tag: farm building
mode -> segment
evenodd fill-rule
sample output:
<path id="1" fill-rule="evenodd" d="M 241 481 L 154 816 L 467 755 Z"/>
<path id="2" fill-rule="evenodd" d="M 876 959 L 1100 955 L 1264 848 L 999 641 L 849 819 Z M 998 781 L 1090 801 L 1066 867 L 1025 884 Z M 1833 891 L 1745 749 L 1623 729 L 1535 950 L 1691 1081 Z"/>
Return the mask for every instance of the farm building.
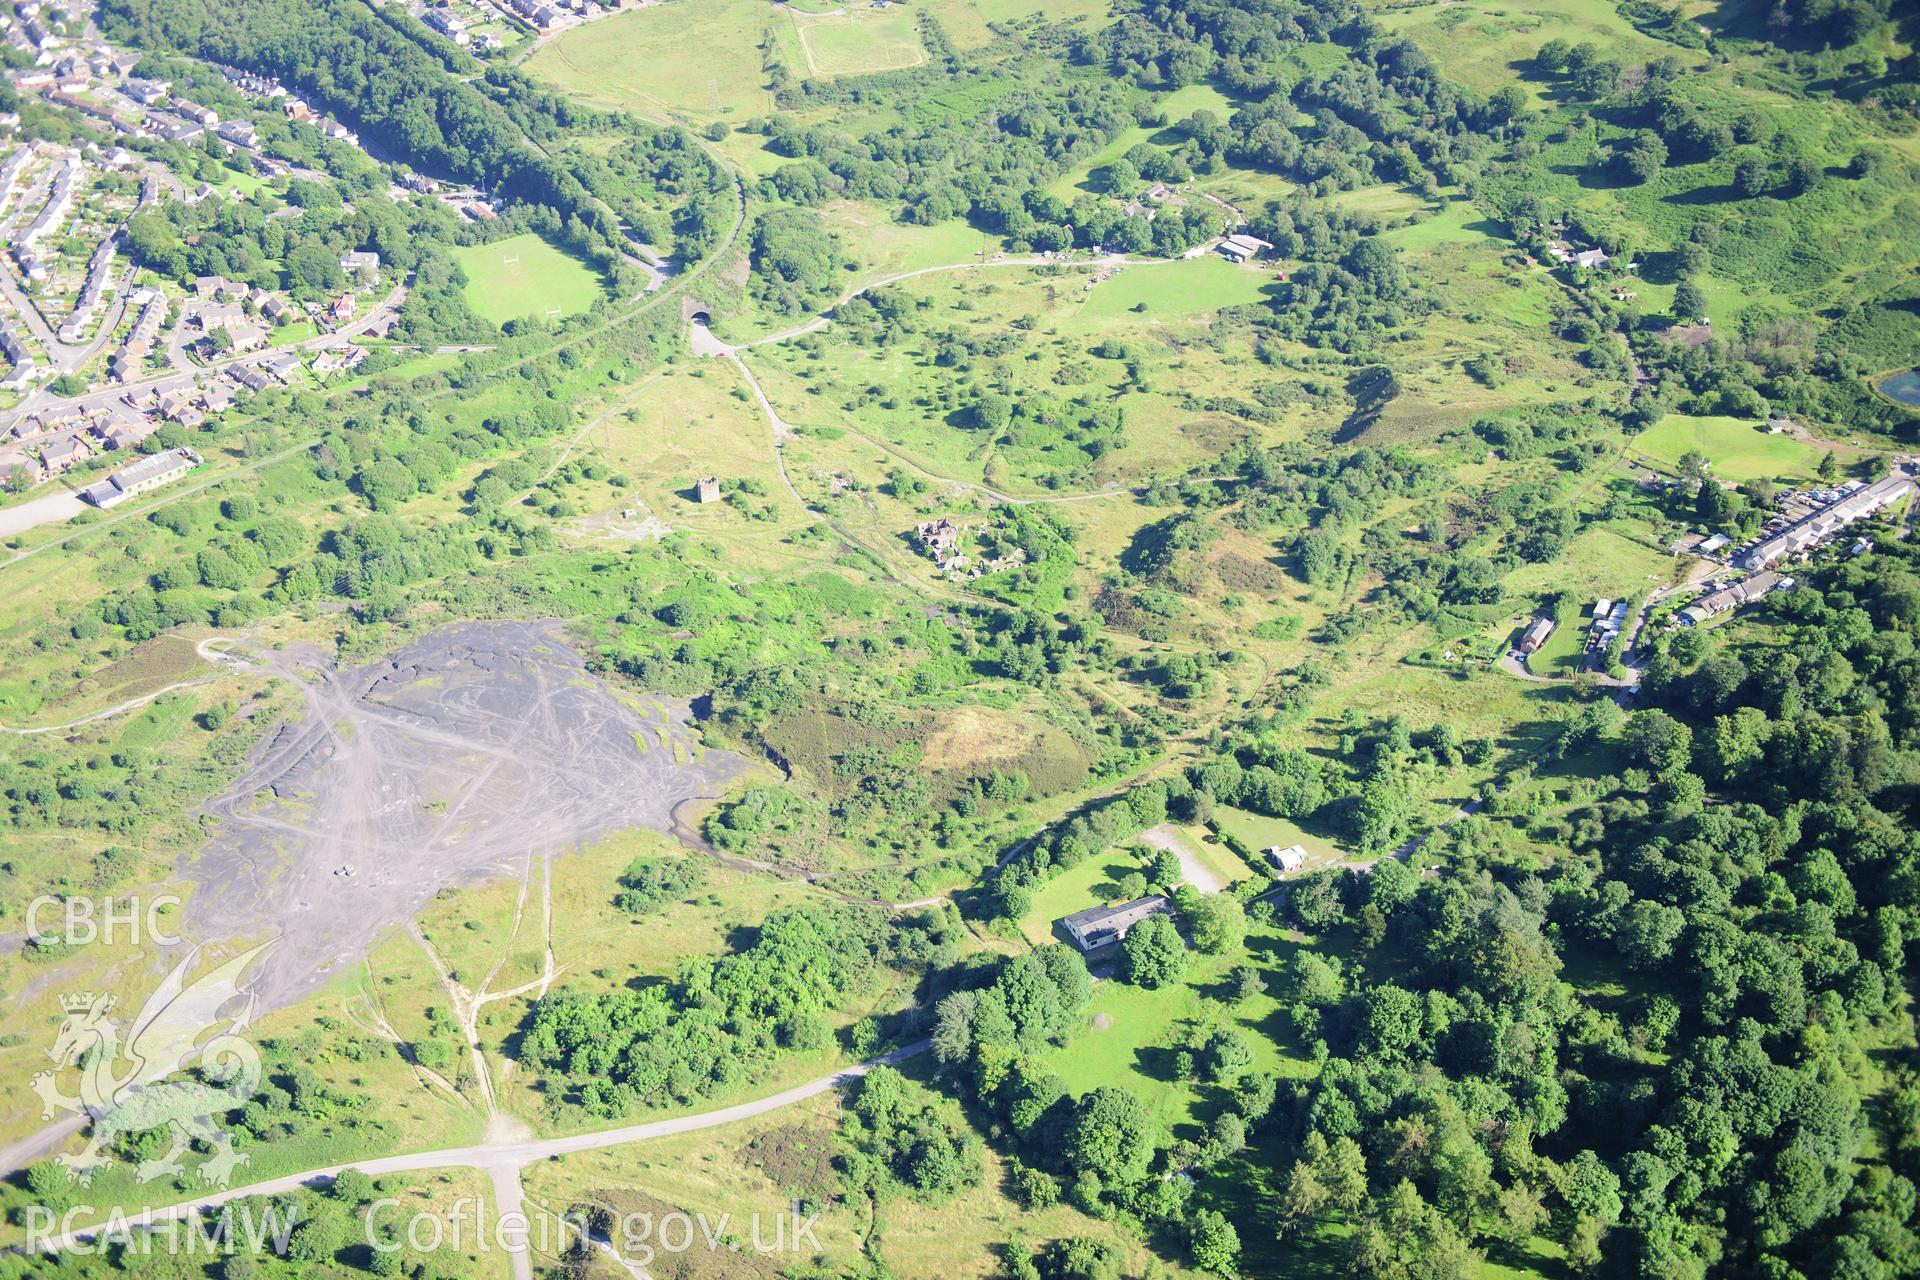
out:
<path id="1" fill-rule="evenodd" d="M 88 487 L 84 492 L 85 498 L 101 509 L 109 508 L 136 494 L 161 486 L 185 474 L 200 464 L 201 459 L 191 451 L 184 448 L 151 455 L 109 473 L 106 479 Z"/>
<path id="2" fill-rule="evenodd" d="M 1264 850 L 1263 855 L 1282 874 L 1301 870 L 1305 864 L 1306 852 L 1303 846 L 1297 843 L 1287 847 L 1273 846 Z"/>
<path id="3" fill-rule="evenodd" d="M 1090 908 L 1065 917 L 1060 922 L 1083 952 L 1089 952 L 1123 939 L 1133 926 L 1149 916 L 1171 913 L 1170 899 L 1160 895 L 1151 895 L 1119 906 Z"/>
<path id="4" fill-rule="evenodd" d="M 1240 233 L 1224 237 L 1217 247 L 1217 251 L 1231 262 L 1242 263 L 1256 258 L 1273 247 L 1270 243 L 1253 236 Z"/>

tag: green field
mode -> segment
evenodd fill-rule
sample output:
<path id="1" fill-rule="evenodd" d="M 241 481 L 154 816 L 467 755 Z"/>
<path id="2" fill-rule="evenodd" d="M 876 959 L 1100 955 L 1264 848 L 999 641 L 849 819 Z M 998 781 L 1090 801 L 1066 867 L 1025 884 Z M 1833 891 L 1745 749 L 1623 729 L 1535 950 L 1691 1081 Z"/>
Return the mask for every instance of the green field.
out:
<path id="1" fill-rule="evenodd" d="M 1267 848 L 1301 845 L 1308 855 L 1308 867 L 1342 861 L 1346 856 L 1325 833 L 1308 831 L 1291 820 L 1259 814 L 1223 805 L 1216 808 L 1216 822 L 1220 829 L 1240 840 L 1258 857 Z"/>
<path id="2" fill-rule="evenodd" d="M 1286 1077 L 1312 1076 L 1312 1065 L 1294 1052 L 1280 1026 L 1279 1012 L 1287 981 L 1280 966 L 1299 946 L 1283 933 L 1269 928 L 1253 928 L 1245 949 L 1219 956 L 1192 955 L 1183 981 L 1154 990 L 1118 980 L 1100 981 L 1088 1011 L 1090 1027 L 1072 1047 L 1042 1055 L 1044 1068 L 1060 1075 L 1075 1096 L 1105 1086 L 1125 1087 L 1143 1100 L 1160 1123 L 1175 1137 L 1195 1137 L 1195 1127 L 1220 1108 L 1220 1087 L 1176 1076 L 1176 1047 L 1201 1026 L 1232 1026 L 1248 1032 L 1255 1054 L 1254 1069 Z M 1227 1005 L 1217 1000 L 1223 980 L 1234 966 L 1255 960 L 1265 973 L 1270 992 L 1244 1002 Z"/>
<path id="3" fill-rule="evenodd" d="M 1106 21 L 1111 13 L 1110 0 L 941 0 L 918 0 L 915 7 L 936 16 L 956 50 L 971 51 L 989 45 L 995 38 L 994 27 L 1004 28 L 1037 19 L 1052 24 L 1070 24 L 1079 30 L 1089 30 Z"/>
<path id="4" fill-rule="evenodd" d="M 1129 873 L 1143 870 L 1143 861 L 1130 851 L 1115 848 L 1088 858 L 1076 866 L 1056 876 L 1035 892 L 1031 908 L 1021 923 L 1021 931 L 1032 943 L 1039 944 L 1064 939 L 1064 931 L 1055 929 L 1056 923 L 1065 916 L 1090 907 L 1118 901 L 1118 881 Z"/>
<path id="5" fill-rule="evenodd" d="M 867 8 L 846 8 L 835 14 L 815 17 L 795 13 L 792 18 L 810 74 L 818 76 L 862 75 L 916 66 L 927 59 L 916 32 L 916 21 L 910 8 L 898 6 L 880 12 Z"/>
<path id="6" fill-rule="evenodd" d="M 1214 254 L 1193 259 L 1126 267 L 1091 290 L 1072 321 L 1073 328 L 1088 332 L 1126 323 L 1128 313 L 1145 314 L 1156 324 L 1200 321 L 1225 308 L 1258 304 L 1274 291 L 1268 272 L 1251 265 L 1235 265 Z"/>
<path id="7" fill-rule="evenodd" d="M 777 7 L 755 0 L 702 0 L 698 3 L 667 4 L 634 9 L 568 31 L 544 45 L 525 63 L 528 72 L 588 101 L 656 115 L 679 111 L 704 119 L 764 113 L 773 107 L 758 45 L 778 29 L 792 37 L 792 19 Z"/>
<path id="8" fill-rule="evenodd" d="M 1588 624 L 1591 620 L 1585 611 L 1587 606 L 1570 603 L 1557 615 L 1555 629 L 1544 644 L 1527 658 L 1527 669 L 1536 674 L 1551 676 L 1569 676 L 1579 669 L 1584 657 Z"/>
<path id="9" fill-rule="evenodd" d="M 519 318 L 554 319 L 588 310 L 604 293 L 596 274 L 578 259 L 557 248 L 531 232 L 490 243 L 457 249 L 455 255 L 468 279 L 466 296 L 475 313 L 497 324 Z"/>
<path id="10" fill-rule="evenodd" d="M 1659 43 L 1633 29 L 1611 3 L 1594 0 L 1547 0 L 1520 8 L 1493 0 L 1447 0 L 1435 3 L 1370 5 L 1374 19 L 1391 32 L 1408 37 L 1442 64 L 1453 79 L 1484 94 L 1514 81 L 1514 66 L 1532 57 L 1540 45 L 1555 38 L 1574 44 L 1591 41 L 1606 56 L 1643 62 L 1669 52 L 1690 63 L 1700 61 L 1699 53 Z M 1548 100 L 1545 92 L 1521 80 L 1540 104 Z"/>
<path id="11" fill-rule="evenodd" d="M 1124 131 L 1110 143 L 1067 171 L 1048 188 L 1050 193 L 1069 200 L 1080 194 L 1099 190 L 1094 174 L 1142 142 L 1171 143 L 1175 136 L 1163 128 L 1140 125 Z M 1211 110 L 1223 118 L 1232 112 L 1234 105 L 1231 99 L 1210 84 L 1196 82 L 1158 99 L 1158 114 L 1169 123 L 1175 123 L 1202 109 Z"/>
<path id="12" fill-rule="evenodd" d="M 1705 454 L 1718 478 L 1734 482 L 1759 479 L 1798 480 L 1810 477 L 1820 458 L 1820 450 L 1787 434 L 1773 434 L 1751 421 L 1722 416 L 1695 417 L 1671 413 L 1660 422 L 1632 439 L 1629 448 L 1672 470 L 1684 454 L 1695 451 Z"/>

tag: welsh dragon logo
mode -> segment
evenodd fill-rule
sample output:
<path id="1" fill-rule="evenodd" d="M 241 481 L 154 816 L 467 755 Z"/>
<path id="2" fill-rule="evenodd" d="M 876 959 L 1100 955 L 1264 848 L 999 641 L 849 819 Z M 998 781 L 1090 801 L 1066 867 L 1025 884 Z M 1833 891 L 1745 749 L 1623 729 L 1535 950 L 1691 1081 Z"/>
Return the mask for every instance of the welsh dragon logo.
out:
<path id="1" fill-rule="evenodd" d="M 238 976 L 270 943 L 244 953 L 187 986 L 186 974 L 197 953 L 184 959 L 155 990 L 128 1029 L 111 1017 L 114 997 L 89 993 L 62 998 L 65 1016 L 49 1054 L 56 1069 L 37 1073 L 30 1083 L 44 1104 L 43 1120 L 62 1112 L 84 1115 L 91 1124 L 85 1149 L 56 1157 L 83 1184 L 89 1183 L 97 1167 L 111 1160 L 110 1149 L 121 1135 L 167 1128 L 170 1146 L 161 1156 L 140 1161 L 135 1170 L 139 1183 L 182 1174 L 190 1143 L 198 1142 L 212 1152 L 198 1164 L 198 1177 L 215 1187 L 228 1187 L 235 1170 L 249 1161 L 213 1119 L 245 1104 L 259 1088 L 263 1070 L 258 1050 L 240 1034 L 252 1013 L 251 1003 L 236 1017 L 223 1017 L 219 1010 L 239 995 Z M 57 1074 L 71 1068 L 79 1070 L 78 1096 L 61 1092 Z M 188 1061 L 198 1059 L 194 1076 L 178 1075 Z"/>

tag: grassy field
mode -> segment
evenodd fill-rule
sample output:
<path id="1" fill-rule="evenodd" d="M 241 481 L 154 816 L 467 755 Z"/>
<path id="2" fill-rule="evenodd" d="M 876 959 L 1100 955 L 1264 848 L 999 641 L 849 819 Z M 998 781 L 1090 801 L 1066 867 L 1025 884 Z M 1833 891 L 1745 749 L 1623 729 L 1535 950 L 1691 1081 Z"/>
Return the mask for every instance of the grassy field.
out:
<path id="1" fill-rule="evenodd" d="M 657 5 L 627 10 L 607 19 L 578 27 L 545 44 L 525 63 L 528 72 L 594 104 L 637 110 L 648 115 L 685 113 L 701 120 L 745 116 L 768 112 L 773 106 L 759 44 L 793 34 L 792 18 L 778 7 L 755 0 L 703 0 L 699 3 Z"/>
<path id="2" fill-rule="evenodd" d="M 1524 66 L 1544 42 L 1558 38 L 1570 44 L 1593 42 L 1605 56 L 1643 63 L 1664 54 L 1674 54 L 1690 65 L 1702 61 L 1702 54 L 1656 41 L 1633 29 L 1612 4 L 1599 0 L 1546 0 L 1523 7 L 1495 0 L 1448 0 L 1444 3 L 1400 3 L 1396 0 L 1368 4 L 1375 19 L 1389 31 L 1408 37 L 1439 62 L 1453 80 L 1483 94 L 1513 81 L 1516 66 Z M 1531 85 L 1536 105 L 1548 101 L 1546 93 Z"/>
<path id="3" fill-rule="evenodd" d="M 1311 831 L 1288 819 L 1259 814 L 1223 805 L 1216 808 L 1216 821 L 1222 830 L 1237 838 L 1257 855 L 1267 848 L 1278 846 L 1283 848 L 1298 844 L 1306 851 L 1309 868 L 1344 861 L 1347 855 L 1340 850 L 1329 833 L 1319 830 Z"/>
<path id="4" fill-rule="evenodd" d="M 743 1253 L 733 1253 L 723 1241 L 717 1260 L 697 1233 L 691 1249 L 662 1249 L 660 1239 L 635 1240 L 627 1253 L 633 1263 L 651 1246 L 653 1273 L 703 1280 L 727 1277 L 770 1277 L 778 1270 L 816 1263 L 838 1271 L 857 1264 L 865 1240 L 889 1273 L 905 1280 L 970 1280 L 1001 1274 L 997 1248 L 1016 1236 L 1037 1243 L 1069 1235 L 1111 1240 L 1122 1248 L 1131 1270 L 1149 1266 L 1149 1252 L 1119 1224 L 1097 1221 L 1064 1204 L 1040 1211 L 1023 1211 L 1003 1194 L 1003 1163 L 988 1150 L 982 1184 L 934 1206 L 894 1197 L 877 1206 L 834 1198 L 838 1180 L 830 1164 L 840 1112 L 839 1096 L 829 1093 L 767 1116 L 714 1130 L 564 1158 L 536 1166 L 526 1174 L 528 1198 L 551 1206 L 604 1197 L 634 1212 L 698 1214 L 743 1244 Z M 810 1233 L 820 1252 L 788 1240 L 776 1248 L 776 1215 L 791 1213 L 795 1196 L 826 1206 Z M 924 1074 L 924 1058 L 905 1066 L 910 1077 Z M 758 1214 L 762 1226 L 757 1249 L 751 1224 Z M 1182 1277 L 1189 1273 L 1177 1267 L 1162 1273 Z"/>
<path id="5" fill-rule="evenodd" d="M 1584 530 L 1572 540 L 1567 556 L 1551 565 L 1525 565 L 1509 576 L 1509 587 L 1519 598 L 1536 597 L 1562 591 L 1583 607 L 1599 597 L 1617 600 L 1671 581 L 1677 564 L 1673 557 L 1629 538 L 1611 527 L 1600 526 Z"/>
<path id="6" fill-rule="evenodd" d="M 1083 193 L 1098 193 L 1103 190 L 1096 172 L 1120 158 L 1135 146 L 1147 141 L 1171 145 L 1179 140 L 1177 133 L 1157 127 L 1139 125 L 1125 130 L 1111 142 L 1069 170 L 1048 187 L 1050 193 L 1069 201 Z M 1210 84 L 1196 82 L 1158 99 L 1159 114 L 1169 123 L 1176 123 L 1198 110 L 1209 109 L 1224 119 L 1235 109 L 1232 100 Z"/>
<path id="7" fill-rule="evenodd" d="M 1044 1067 L 1060 1075 L 1075 1096 L 1103 1086 L 1125 1087 L 1142 1099 L 1173 1138 L 1198 1137 L 1198 1130 L 1224 1103 L 1217 1085 L 1179 1077 L 1174 1062 L 1178 1049 L 1205 1028 L 1235 1027 L 1247 1032 L 1255 1054 L 1254 1069 L 1289 1077 L 1310 1076 L 1313 1070 L 1281 1024 L 1280 1007 L 1289 982 L 1283 967 L 1299 944 L 1282 931 L 1257 926 L 1250 928 L 1245 948 L 1220 956 L 1190 955 L 1185 979 L 1166 987 L 1149 990 L 1115 978 L 1100 981 L 1089 1009 L 1090 1026 L 1067 1047 L 1041 1056 Z M 1237 1004 L 1226 1000 L 1226 977 L 1235 966 L 1250 963 L 1263 972 L 1269 992 Z"/>
<path id="8" fill-rule="evenodd" d="M 1227 884 L 1250 878 L 1257 874 L 1247 861 L 1222 843 L 1203 827 L 1181 825 L 1177 829 L 1186 846 L 1195 856 L 1201 865 Z"/>
<path id="9" fill-rule="evenodd" d="M 810 75 L 829 77 L 868 74 L 919 65 L 927 59 L 917 34 L 915 14 L 910 7 L 897 6 L 884 10 L 849 6 L 833 14 L 814 17 L 795 12 L 792 17 Z"/>
<path id="10" fill-rule="evenodd" d="M 854 428 L 882 442 L 931 477 L 985 483 L 1019 492 L 1091 490 L 1204 464 L 1240 440 L 1255 438 L 1275 443 L 1304 436 L 1314 415 L 1304 397 L 1269 425 L 1195 407 L 1195 402 L 1240 375 L 1244 357 L 1195 343 L 1215 308 L 1258 300 L 1267 286 L 1265 275 L 1206 258 L 1163 264 L 1130 265 L 1099 281 L 1095 267 L 1007 267 L 921 276 L 896 287 L 925 299 L 979 336 L 1004 335 L 1006 317 L 1019 317 L 1017 346 L 1004 359 L 1025 384 L 1050 395 L 1096 403 L 1121 399 L 1126 447 L 1085 450 L 1048 430 L 1017 433 L 1001 441 L 970 427 L 966 408 L 981 389 L 977 372 L 944 367 L 935 360 L 932 336 L 918 333 L 882 348 L 845 340 L 834 327 L 797 341 L 756 348 L 753 357 L 763 385 L 786 420 L 807 427 Z"/>
<path id="11" fill-rule="evenodd" d="M 1131 849 L 1111 848 L 1050 879 L 1034 893 L 1031 909 L 1021 923 L 1021 932 L 1036 945 L 1066 940 L 1065 931 L 1054 927 L 1062 917 L 1090 907 L 1120 901 L 1119 882 L 1126 875 L 1144 870 L 1144 861 Z"/>
<path id="12" fill-rule="evenodd" d="M 1090 291 L 1065 330 L 1090 333 L 1143 322 L 1129 319 L 1127 313 L 1145 314 L 1149 326 L 1201 323 L 1223 308 L 1252 305 L 1266 300 L 1274 290 L 1268 272 L 1248 264 L 1235 265 L 1213 254 L 1198 258 L 1126 267 Z"/>
<path id="13" fill-rule="evenodd" d="M 263 1051 L 269 1079 L 283 1078 L 296 1066 L 309 1068 L 340 1105 L 308 1118 L 290 1120 L 275 1137 L 247 1144 L 248 1163 L 235 1181 L 245 1183 L 373 1156 L 473 1142 L 480 1138 L 485 1113 L 423 1082 L 366 1014 L 367 969 L 357 965 L 324 991 L 297 1005 L 269 1014 L 248 1028 L 247 1038 Z M 90 1204 L 124 1206 L 129 1213 L 143 1205 L 163 1205 L 184 1197 L 197 1185 L 185 1177 L 138 1182 L 133 1164 L 117 1159 L 97 1170 L 87 1194 Z M 122 967 L 136 973 L 137 988 L 129 993 L 128 1011 L 137 1010 L 152 985 L 150 961 Z M 14 1223 L 13 1210 L 26 1201 L 25 1189 L 9 1183 L 0 1188 L 0 1207 Z M 36 1034 L 24 1049 L 44 1067 L 49 1039 Z M 37 1105 L 31 1118 L 23 1115 L 7 1131 L 26 1132 L 39 1127 Z M 19 1102 L 14 1093 L 27 1094 L 25 1071 L 18 1089 L 5 1091 L 9 1109 Z M 64 982 L 49 989 L 44 1002 L 54 1005 L 53 992 L 69 990 Z M 79 960 L 111 961 L 111 954 L 90 955 L 91 948 Z M 17 1227 L 10 1225 L 0 1239 L 13 1240 Z M 50 1029 L 58 1016 L 48 1012 L 44 1024 Z M 25 1025 L 19 1009 L 15 1010 L 15 1025 Z"/>
<path id="14" fill-rule="evenodd" d="M 1569 601 L 1557 616 L 1555 629 L 1544 644 L 1527 657 L 1526 668 L 1536 674 L 1555 676 L 1570 676 L 1578 670 L 1584 658 L 1587 625 L 1590 619 L 1586 614 L 1586 606 Z"/>
<path id="15" fill-rule="evenodd" d="M 995 26 L 1003 30 L 1038 19 L 1048 23 L 1072 25 L 1079 30 L 1090 30 L 1107 20 L 1111 12 L 1109 0 L 994 0 L 925 0 L 914 6 L 938 18 L 955 49 L 965 52 L 983 48 L 995 39 Z"/>
<path id="16" fill-rule="evenodd" d="M 470 307 L 484 318 L 499 324 L 517 318 L 552 319 L 585 311 L 603 295 L 602 287 L 594 272 L 578 259 L 530 232 L 490 243 L 456 249 L 455 256 L 468 279 L 466 294 Z"/>
<path id="17" fill-rule="evenodd" d="M 1819 450 L 1789 435 L 1770 433 L 1752 421 L 1721 416 L 1699 417 L 1671 413 L 1654 426 L 1632 439 L 1628 447 L 1670 471 L 1687 452 L 1698 451 L 1709 459 L 1716 477 L 1735 482 L 1758 479 L 1795 481 L 1810 478 L 1821 457 Z"/>

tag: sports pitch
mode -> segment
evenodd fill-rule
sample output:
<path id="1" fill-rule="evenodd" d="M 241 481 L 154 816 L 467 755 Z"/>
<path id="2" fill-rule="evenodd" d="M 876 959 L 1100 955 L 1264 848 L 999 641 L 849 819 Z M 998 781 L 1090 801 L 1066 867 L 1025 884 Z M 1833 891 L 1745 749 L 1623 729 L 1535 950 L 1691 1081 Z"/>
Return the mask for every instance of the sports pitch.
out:
<path id="1" fill-rule="evenodd" d="M 530 232 L 487 244 L 458 248 L 454 253 L 468 279 L 465 297 L 475 313 L 496 324 L 519 318 L 556 319 L 588 310 L 603 294 L 598 276 L 585 263 Z"/>

